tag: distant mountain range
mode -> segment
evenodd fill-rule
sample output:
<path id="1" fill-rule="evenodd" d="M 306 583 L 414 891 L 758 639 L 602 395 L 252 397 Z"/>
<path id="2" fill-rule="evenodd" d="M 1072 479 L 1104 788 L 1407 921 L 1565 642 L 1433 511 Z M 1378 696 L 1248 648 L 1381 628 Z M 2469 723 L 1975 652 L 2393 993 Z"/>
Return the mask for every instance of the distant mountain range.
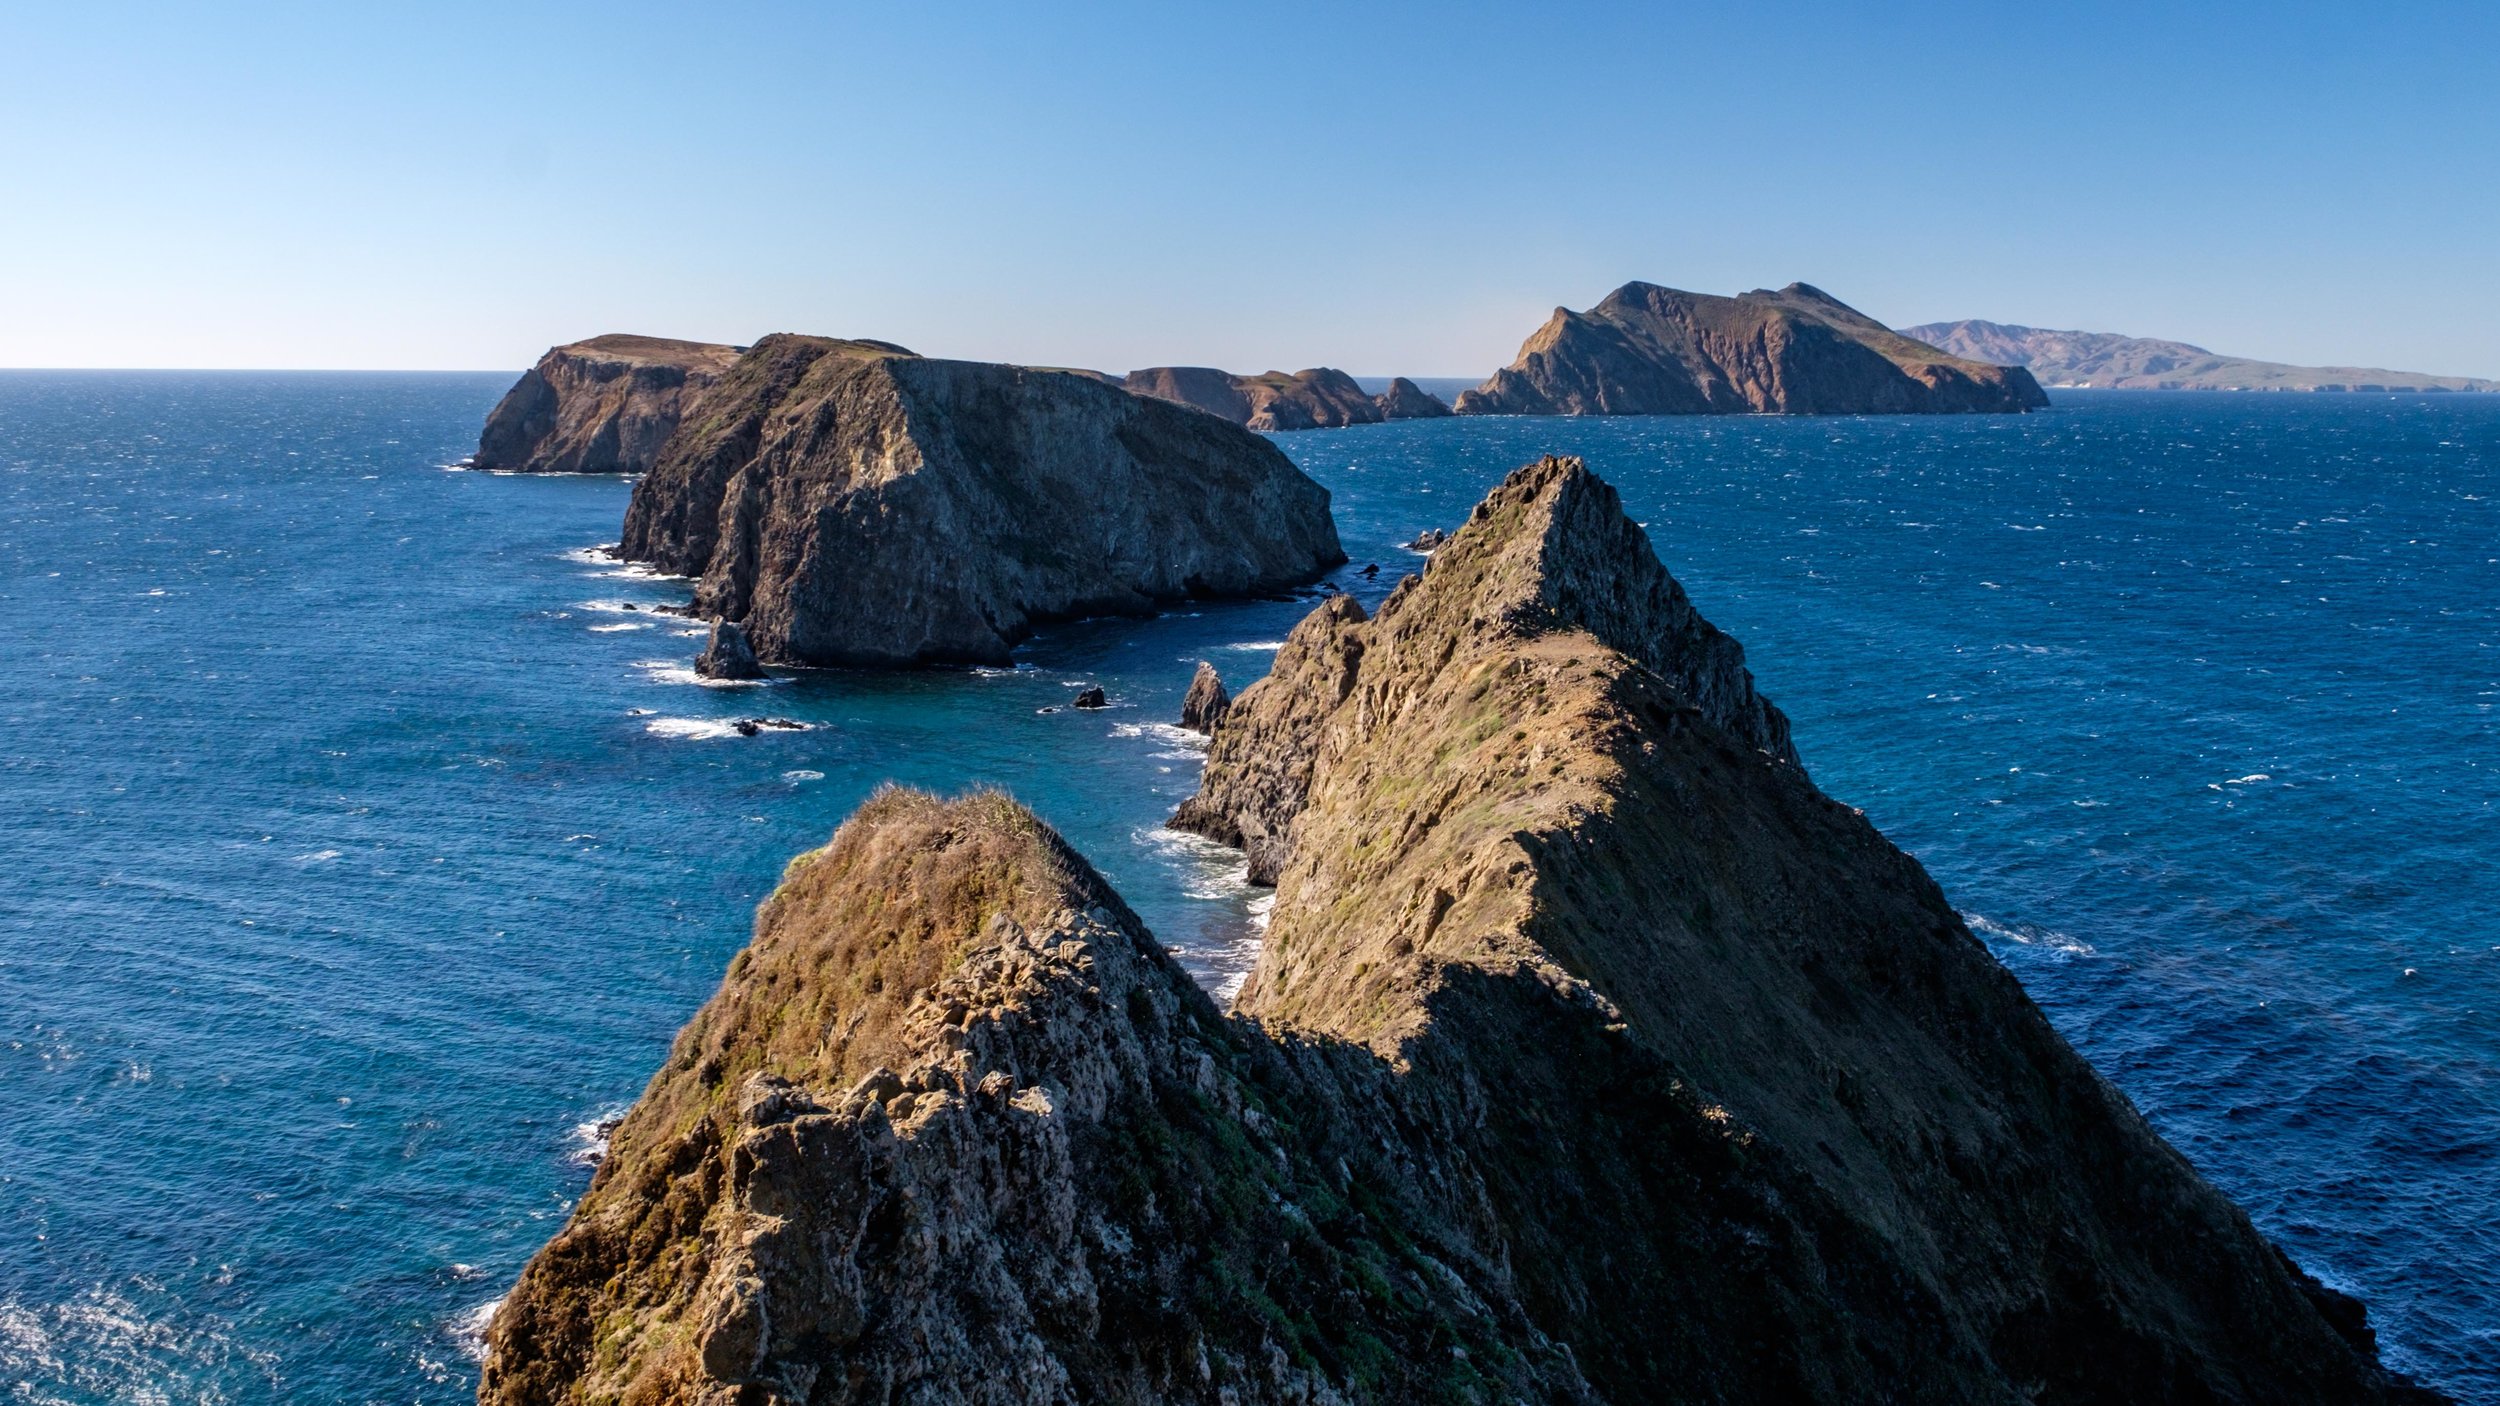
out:
<path id="1" fill-rule="evenodd" d="M 2091 332 L 2051 330 L 1972 319 L 1907 327 L 1900 332 L 1963 359 L 2026 367 L 2043 386 L 2121 389 L 2366 392 L 2500 392 L 2500 381 L 2354 367 L 2305 367 L 2222 355 L 2182 342 Z"/>

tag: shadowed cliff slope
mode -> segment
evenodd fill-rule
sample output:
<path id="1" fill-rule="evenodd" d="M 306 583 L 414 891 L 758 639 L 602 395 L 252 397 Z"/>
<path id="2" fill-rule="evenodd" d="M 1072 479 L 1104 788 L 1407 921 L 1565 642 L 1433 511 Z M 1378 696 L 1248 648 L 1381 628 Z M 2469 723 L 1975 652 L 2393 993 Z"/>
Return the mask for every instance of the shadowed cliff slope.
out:
<path id="1" fill-rule="evenodd" d="M 1005 798 L 882 794 L 784 878 L 718 993 L 680 1037 L 567 1226 L 525 1272 L 491 1328 L 481 1401 L 812 1402 L 2376 1402 L 2426 1399 L 2381 1374 L 2358 1307 L 2304 1279 L 2062 1042 L 1914 862 L 1809 782 L 1731 642 L 1696 615 L 1605 487 L 1575 461 L 1550 459 L 1515 473 L 1371 620 L 1332 600 L 1214 727 L 1268 741 L 1210 756 L 1210 795 L 1251 765 L 1299 772 L 1292 804 L 1268 814 L 1278 869 L 1273 927 L 1233 1017 L 1220 1016 L 1079 856 Z"/>
<path id="2" fill-rule="evenodd" d="M 1001 662 L 1038 619 L 1144 612 L 1191 595 L 1241 595 L 1306 581 L 1343 560 L 1323 490 L 1259 435 L 1071 373 L 914 357 L 882 344 L 776 334 L 761 341 L 722 376 L 633 493 L 619 555 L 697 578 L 696 610 L 740 622 L 765 661 L 806 664 Z"/>
<path id="3" fill-rule="evenodd" d="M 740 348 L 629 335 L 607 335 L 551 349 L 507 393 L 486 421 L 473 465 L 486 470 L 604 473 L 639 473 L 653 468 L 686 411 L 738 357 Z"/>
<path id="4" fill-rule="evenodd" d="M 1587 313 L 1560 309 L 1523 346 L 1514 364 L 1458 398 L 1457 413 L 1560 414 L 1859 414 L 2014 412 L 2043 407 L 2049 402 L 2027 371 L 1956 358 L 1888 329 L 1805 283 L 1722 298 L 1634 282 L 1621 287 Z"/>
<path id="5" fill-rule="evenodd" d="M 1203 367 L 1158 367 L 1130 372 L 1122 383 L 1131 393 L 1189 405 L 1254 430 L 1285 431 L 1374 423 L 1384 419 L 1384 407 L 1345 373 L 1331 368 L 1313 368 L 1294 373 L 1275 371 L 1246 376 Z"/>

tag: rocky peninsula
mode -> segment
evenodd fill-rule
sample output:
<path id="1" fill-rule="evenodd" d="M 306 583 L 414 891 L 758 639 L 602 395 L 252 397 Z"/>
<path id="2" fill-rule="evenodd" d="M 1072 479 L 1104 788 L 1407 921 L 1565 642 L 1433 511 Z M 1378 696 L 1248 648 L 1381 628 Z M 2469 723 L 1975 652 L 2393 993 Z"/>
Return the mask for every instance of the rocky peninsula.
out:
<path id="1" fill-rule="evenodd" d="M 1959 358 L 1893 331 L 1802 282 L 1725 298 L 1635 282 L 1624 285 L 1586 313 L 1560 308 L 1522 347 L 1515 362 L 1457 400 L 1459 414 L 1873 414 L 2015 412 L 2044 408 L 2048 399 L 2026 370 Z"/>
<path id="2" fill-rule="evenodd" d="M 1039 620 L 1147 612 L 1185 597 L 1253 594 L 1306 582 L 1343 561 L 1325 493 L 1263 437 L 1081 374 L 918 357 L 890 343 L 776 334 L 745 350 L 615 336 L 555 349 L 515 387 L 487 425 L 480 466 L 640 471 L 617 554 L 696 580 L 693 614 L 734 624 L 744 642 L 715 666 L 1000 663 Z"/>
<path id="3" fill-rule="evenodd" d="M 688 411 L 737 359 L 743 349 L 730 346 L 629 335 L 607 335 L 552 348 L 518 381 L 489 415 L 471 464 L 482 470 L 518 472 L 638 473 L 652 469 Z"/>
<path id="4" fill-rule="evenodd" d="M 1697 614 L 1606 487 L 1574 460 L 1546 460 L 1513 474 L 1371 619 L 1341 597 L 1325 603 L 1215 725 L 1203 809 L 1259 819 L 1277 879 L 1273 927 L 1234 1011 L 1220 1012 L 1082 857 L 1006 796 L 883 792 L 785 875 L 718 992 L 682 1033 L 564 1228 L 527 1268 L 490 1327 L 480 1401 L 1072 1403 L 1586 1402 L 2357 1403 L 2435 1400 L 2383 1372 L 2359 1307 L 2301 1274 L 2062 1041 L 1915 862 L 1810 782 L 1734 643 Z"/>

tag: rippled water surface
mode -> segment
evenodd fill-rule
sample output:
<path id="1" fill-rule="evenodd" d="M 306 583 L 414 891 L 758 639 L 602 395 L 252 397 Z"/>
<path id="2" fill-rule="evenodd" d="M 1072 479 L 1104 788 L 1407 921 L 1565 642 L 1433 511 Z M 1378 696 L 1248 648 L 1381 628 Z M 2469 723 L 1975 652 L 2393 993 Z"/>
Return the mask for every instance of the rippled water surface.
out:
<path id="1" fill-rule="evenodd" d="M 1230 856 L 1156 828 L 1194 781 L 1200 752 L 1168 724 L 1198 657 L 1245 684 L 1307 604 L 1245 603 L 1052 629 L 1011 670 L 902 676 L 829 673 L 747 689 L 693 683 L 686 623 L 649 612 L 684 590 L 601 561 L 630 491 L 620 480 L 448 473 L 508 377 L 0 373 L 0 927 L 0 1380 L 25 1402 L 453 1402 L 473 1391 L 474 1323 L 586 1182 L 597 1122 L 629 1101 L 745 936 L 754 901 L 879 781 L 1004 784 L 1070 835 L 1211 985 L 1236 981 L 1256 942 L 1257 902 Z M 2394 1359 L 2471 1400 L 2500 1400 L 2500 729 L 2500 398 L 2082 395 L 2026 419 L 1443 421 L 1288 435 L 1279 443 L 1335 493 L 1352 590 L 1372 599 L 1418 560 L 1393 544 L 1459 517 L 1502 472 L 1543 450 L 1580 453 L 1616 484 L 1706 612 L 1743 639 L 1817 778 L 1922 857 L 2066 1033 L 2307 1266 L 2370 1300 Z M 811 730 L 738 737 L 739 716 L 787 716 Z M 1087 682 L 1109 689 L 1110 712 L 1059 707 Z"/>

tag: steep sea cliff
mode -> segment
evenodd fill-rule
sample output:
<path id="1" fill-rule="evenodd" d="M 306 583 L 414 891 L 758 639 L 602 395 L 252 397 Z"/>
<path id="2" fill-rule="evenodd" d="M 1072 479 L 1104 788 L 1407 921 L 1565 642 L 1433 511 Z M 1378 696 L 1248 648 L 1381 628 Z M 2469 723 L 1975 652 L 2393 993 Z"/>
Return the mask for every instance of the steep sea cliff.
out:
<path id="1" fill-rule="evenodd" d="M 1228 1023 L 1079 855 L 1008 799 L 882 795 L 786 875 L 729 975 L 623 1125 L 590 1193 L 495 1317 L 481 1401 L 1445 1401 L 2438 1401 L 2383 1374 L 2360 1307 L 2299 1272 L 2062 1042 L 1914 863 L 1802 776 L 1782 716 L 1756 693 L 1734 644 L 1697 616 L 1608 489 L 1574 460 L 1547 459 L 1513 474 L 1370 620 L 1331 603 L 1300 628 L 1342 643 L 1292 653 L 1215 730 L 1302 755 L 1300 808 L 1265 817 L 1283 852 L 1274 923 Z M 1313 714 L 1302 727 L 1267 727 L 1261 710 Z M 1244 763 L 1217 753 L 1207 789 Z"/>

